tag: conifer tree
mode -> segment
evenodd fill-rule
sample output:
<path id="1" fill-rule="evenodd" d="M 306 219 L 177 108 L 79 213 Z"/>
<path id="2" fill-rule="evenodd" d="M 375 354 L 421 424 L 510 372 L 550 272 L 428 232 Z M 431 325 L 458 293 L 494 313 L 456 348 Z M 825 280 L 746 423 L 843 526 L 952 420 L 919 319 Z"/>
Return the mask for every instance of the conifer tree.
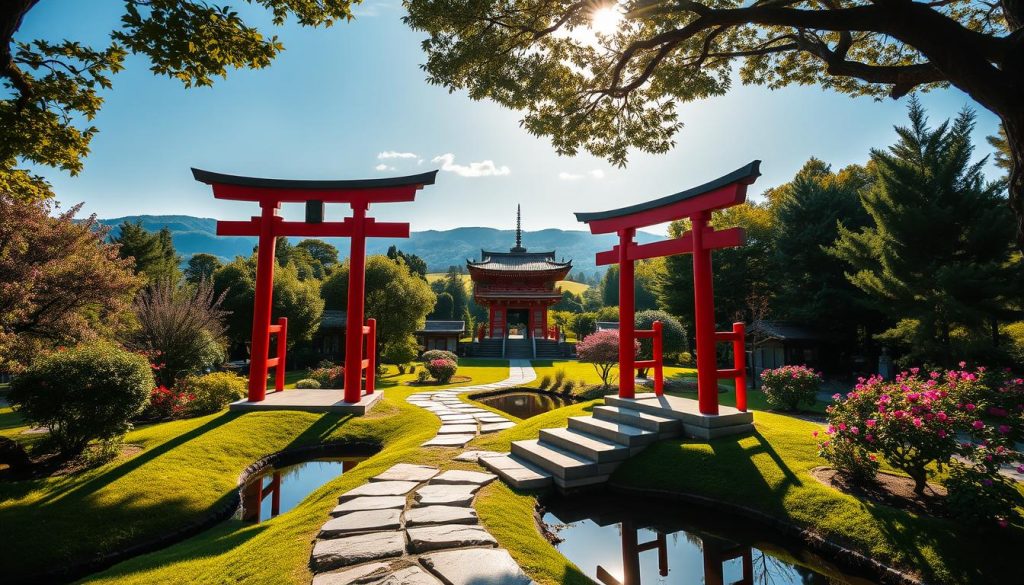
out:
<path id="1" fill-rule="evenodd" d="M 973 147 L 970 138 L 976 116 L 966 108 L 951 125 L 948 121 L 931 129 L 922 106 L 915 98 L 909 105 L 910 126 L 895 128 L 900 140 L 887 150 L 872 150 L 875 184 L 861 194 L 861 202 L 871 219 L 867 226 L 859 230 L 839 226 L 839 239 L 829 252 L 849 265 L 847 278 L 867 295 L 875 307 L 900 321 L 879 337 L 902 345 L 906 362 L 947 364 L 963 359 L 992 359 L 990 355 L 967 355 L 967 351 L 990 352 L 999 339 L 995 333 L 999 320 L 1012 316 L 1010 309 L 1020 297 L 1021 265 L 1011 255 L 1014 221 L 1003 212 L 1006 201 L 1002 183 L 985 183 L 981 170 L 986 161 L 971 162 Z"/>

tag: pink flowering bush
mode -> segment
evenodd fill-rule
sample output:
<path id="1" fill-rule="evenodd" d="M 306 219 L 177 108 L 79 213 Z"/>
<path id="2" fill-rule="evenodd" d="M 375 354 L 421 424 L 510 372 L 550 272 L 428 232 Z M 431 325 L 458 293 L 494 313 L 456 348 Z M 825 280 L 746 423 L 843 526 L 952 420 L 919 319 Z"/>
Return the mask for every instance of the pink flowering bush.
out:
<path id="1" fill-rule="evenodd" d="M 814 405 L 822 380 L 820 374 L 805 365 L 788 365 L 777 368 L 764 370 L 761 374 L 762 388 L 767 402 L 773 409 L 784 410 L 797 410 L 800 404 Z"/>
<path id="2" fill-rule="evenodd" d="M 344 366 L 326 366 L 316 368 L 308 371 L 307 378 L 314 380 L 318 383 L 320 388 L 331 389 L 340 389 L 344 387 Z"/>
<path id="3" fill-rule="evenodd" d="M 428 361 L 425 365 L 426 369 L 435 380 L 441 384 L 446 384 L 452 379 L 457 371 L 458 366 L 455 362 L 449 359 L 435 359 Z"/>
<path id="4" fill-rule="evenodd" d="M 149 401 L 141 416 L 147 420 L 168 420 L 183 417 L 190 410 L 190 406 L 195 396 L 187 391 L 169 388 L 161 385 L 152 389 Z"/>
<path id="5" fill-rule="evenodd" d="M 576 350 L 580 361 L 592 364 L 602 380 L 604 389 L 609 387 L 612 368 L 618 365 L 619 359 L 619 330 L 607 329 L 589 335 L 577 344 Z M 634 355 L 639 354 L 640 348 L 639 342 L 635 341 Z"/>
<path id="6" fill-rule="evenodd" d="M 1001 466 L 1016 461 L 1020 456 L 1012 446 L 1024 427 L 1024 384 L 1019 380 L 989 375 L 983 367 L 967 372 L 962 362 L 959 370 L 923 372 L 916 368 L 902 373 L 891 383 L 876 377 L 861 381 L 845 396 L 835 394 L 835 404 L 828 407 L 828 428 L 819 443 L 820 454 L 840 471 L 862 479 L 871 474 L 861 463 L 866 456 L 870 462 L 876 455 L 914 479 L 916 493 L 923 494 L 929 474 L 949 468 L 950 474 L 946 486 L 949 493 L 948 504 L 951 514 L 970 522 L 993 521 L 1006 523 L 1022 500 L 1020 493 L 998 473 Z"/>

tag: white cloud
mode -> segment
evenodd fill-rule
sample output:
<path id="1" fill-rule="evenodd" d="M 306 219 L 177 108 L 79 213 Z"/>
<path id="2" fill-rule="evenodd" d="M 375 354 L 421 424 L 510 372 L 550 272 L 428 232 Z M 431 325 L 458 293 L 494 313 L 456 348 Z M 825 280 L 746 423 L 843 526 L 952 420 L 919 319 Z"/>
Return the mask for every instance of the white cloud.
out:
<path id="1" fill-rule="evenodd" d="M 437 163 L 441 163 L 441 170 L 449 172 L 453 172 L 461 176 L 466 177 L 500 176 L 508 175 L 512 172 L 508 166 L 498 166 L 491 160 L 486 160 L 479 162 L 471 162 L 468 166 L 464 165 L 454 164 L 455 155 L 451 153 L 446 153 L 433 158 L 431 162 Z"/>
<path id="2" fill-rule="evenodd" d="M 595 169 L 584 173 L 578 173 L 560 172 L 557 177 L 561 180 L 574 181 L 586 178 L 588 177 L 597 180 L 603 179 L 605 175 L 604 171 L 600 169 Z"/>
<path id="3" fill-rule="evenodd" d="M 411 159 L 419 157 L 417 154 L 410 152 L 386 151 L 380 152 L 377 156 L 378 160 L 391 159 Z"/>
<path id="4" fill-rule="evenodd" d="M 375 166 L 375 170 L 380 171 L 391 171 L 396 170 L 395 167 L 387 165 L 387 164 L 382 163 Z"/>

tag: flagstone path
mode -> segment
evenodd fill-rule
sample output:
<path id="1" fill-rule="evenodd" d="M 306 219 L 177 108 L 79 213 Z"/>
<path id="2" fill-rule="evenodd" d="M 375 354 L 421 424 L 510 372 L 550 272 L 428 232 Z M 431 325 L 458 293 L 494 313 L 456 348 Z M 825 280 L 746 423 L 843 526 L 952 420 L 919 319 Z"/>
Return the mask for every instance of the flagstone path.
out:
<path id="1" fill-rule="evenodd" d="M 330 520 L 323 525 L 314 545 L 310 561 L 314 574 L 313 585 L 339 585 L 353 583 L 372 585 L 528 585 L 533 583 L 505 549 L 499 548 L 494 537 L 479 525 L 473 504 L 477 490 L 496 479 L 494 474 L 453 469 L 442 472 L 437 468 L 403 463 L 394 466 L 364 484 L 341 495 Z M 461 448 L 480 433 L 495 432 L 516 424 L 508 418 L 463 402 L 457 396 L 463 392 L 500 389 L 524 385 L 537 377 L 528 360 L 511 360 L 509 377 L 501 382 L 414 394 L 407 399 L 410 403 L 432 411 L 443 423 L 437 435 L 423 445 Z M 455 456 L 459 461 L 475 461 L 484 453 L 472 450 Z"/>

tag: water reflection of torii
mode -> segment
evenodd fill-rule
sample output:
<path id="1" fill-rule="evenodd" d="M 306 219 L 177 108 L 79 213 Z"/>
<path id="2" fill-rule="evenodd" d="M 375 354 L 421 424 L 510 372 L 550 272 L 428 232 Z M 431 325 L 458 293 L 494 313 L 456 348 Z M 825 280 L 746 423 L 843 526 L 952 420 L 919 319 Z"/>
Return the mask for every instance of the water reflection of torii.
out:
<path id="1" fill-rule="evenodd" d="M 619 581 L 600 565 L 596 569 L 597 580 L 606 585 L 641 585 L 640 553 L 652 550 L 658 550 L 659 575 L 666 578 L 669 572 L 668 561 L 668 551 L 666 534 L 657 530 L 655 539 L 644 543 L 639 543 L 639 528 L 633 521 L 624 520 L 619 524 L 622 542 L 623 580 Z M 702 542 L 704 585 L 725 585 L 723 566 L 725 562 L 737 558 L 742 558 L 742 578 L 728 585 L 754 585 L 752 547 L 737 544 L 710 536 L 698 537 Z"/>

